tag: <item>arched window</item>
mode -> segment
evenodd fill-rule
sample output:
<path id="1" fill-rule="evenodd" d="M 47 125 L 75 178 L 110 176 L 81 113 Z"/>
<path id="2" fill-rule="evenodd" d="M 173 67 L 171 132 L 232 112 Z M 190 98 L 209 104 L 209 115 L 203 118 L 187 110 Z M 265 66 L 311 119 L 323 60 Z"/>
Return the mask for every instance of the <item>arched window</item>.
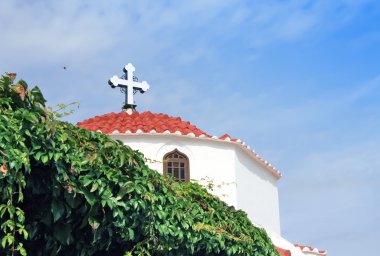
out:
<path id="1" fill-rule="evenodd" d="M 184 154 L 175 149 L 175 150 L 166 154 L 163 159 L 163 172 L 165 176 L 167 175 L 171 175 L 178 181 L 185 182 L 189 182 L 190 180 L 189 163 L 188 157 Z"/>

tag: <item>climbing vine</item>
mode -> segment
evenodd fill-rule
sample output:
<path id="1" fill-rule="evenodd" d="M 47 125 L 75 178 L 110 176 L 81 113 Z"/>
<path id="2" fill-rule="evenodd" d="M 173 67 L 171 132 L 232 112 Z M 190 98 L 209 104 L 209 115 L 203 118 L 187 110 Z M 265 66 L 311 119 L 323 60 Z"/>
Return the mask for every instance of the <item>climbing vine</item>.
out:
<path id="1" fill-rule="evenodd" d="M 235 210 L 207 192 L 202 186 L 195 183 L 179 183 L 169 178 L 165 178 L 155 171 L 149 169 L 142 154 L 104 135 L 87 131 L 68 123 L 57 120 L 56 115 L 45 107 L 45 99 L 37 86 L 30 90 L 24 81 L 13 84 L 8 76 L 3 76 L 0 81 L 0 255 L 12 256 L 19 255 L 202 255 L 278 255 L 265 231 L 252 225 L 244 212 Z"/>

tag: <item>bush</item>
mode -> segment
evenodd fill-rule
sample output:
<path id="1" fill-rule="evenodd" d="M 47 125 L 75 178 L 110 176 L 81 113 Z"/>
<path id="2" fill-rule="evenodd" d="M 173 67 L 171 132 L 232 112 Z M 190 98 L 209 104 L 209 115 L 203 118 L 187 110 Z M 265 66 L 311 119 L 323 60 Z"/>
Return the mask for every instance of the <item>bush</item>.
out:
<path id="1" fill-rule="evenodd" d="M 265 231 L 252 225 L 244 212 L 236 210 L 209 193 L 200 185 L 193 183 L 179 183 L 163 177 L 155 171 L 149 169 L 142 154 L 104 135 L 87 131 L 65 122 L 58 121 L 54 112 L 48 110 L 45 106 L 45 100 L 38 87 L 28 90 L 25 81 L 20 81 L 14 86 L 7 75 L 0 79 L 0 166 L 0 255 L 182 255 L 278 255 Z"/>

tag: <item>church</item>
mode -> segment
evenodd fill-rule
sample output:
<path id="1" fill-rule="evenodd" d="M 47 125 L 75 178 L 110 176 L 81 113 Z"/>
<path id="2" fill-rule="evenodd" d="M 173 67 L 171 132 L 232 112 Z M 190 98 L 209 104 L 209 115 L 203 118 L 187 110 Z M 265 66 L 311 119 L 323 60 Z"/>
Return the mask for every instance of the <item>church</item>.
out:
<path id="1" fill-rule="evenodd" d="M 119 87 L 125 94 L 125 102 L 122 113 L 110 113 L 93 117 L 78 123 L 77 125 L 88 130 L 106 134 L 113 139 L 122 141 L 126 145 L 143 153 L 148 160 L 147 163 L 151 169 L 157 170 L 163 175 L 171 175 L 180 182 L 188 182 L 192 180 L 209 186 L 209 191 L 231 206 L 245 211 L 254 225 L 265 229 L 281 256 L 327 255 L 327 252 L 308 246 L 292 244 L 281 236 L 278 181 L 282 176 L 281 172 L 269 163 L 242 141 L 227 134 L 216 136 L 210 135 L 189 122 L 177 117 L 149 112 L 137 113 L 133 95 L 137 92 L 143 93 L 149 89 L 149 84 L 145 81 L 139 82 L 134 75 L 135 67 L 130 63 L 124 67 L 125 74 L 121 77 L 114 76 L 108 81 L 112 88 Z"/>

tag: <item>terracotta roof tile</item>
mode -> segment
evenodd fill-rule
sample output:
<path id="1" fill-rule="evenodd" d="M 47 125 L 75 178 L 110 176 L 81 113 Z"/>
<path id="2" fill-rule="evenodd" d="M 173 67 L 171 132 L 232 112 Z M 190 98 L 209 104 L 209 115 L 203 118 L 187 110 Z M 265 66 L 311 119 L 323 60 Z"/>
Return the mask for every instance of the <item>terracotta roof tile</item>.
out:
<path id="1" fill-rule="evenodd" d="M 174 133 L 178 131 L 185 135 L 191 133 L 195 134 L 198 137 L 203 134 L 207 137 L 211 137 L 209 135 L 189 122 L 181 120 L 179 117 L 171 117 L 165 114 L 154 114 L 150 112 L 142 112 L 144 113 L 135 112 L 130 115 L 126 113 L 123 112 L 119 113 L 111 113 L 100 116 L 96 116 L 78 123 L 77 125 L 88 130 L 95 131 L 99 130 L 103 133 L 111 133 L 116 130 L 122 133 L 129 130 L 134 134 L 138 129 L 145 133 L 149 133 L 152 130 L 156 130 L 159 134 L 168 131 Z"/>
<path id="2" fill-rule="evenodd" d="M 165 114 L 156 114 L 149 112 L 134 112 L 130 114 L 124 112 L 114 113 L 114 112 L 100 116 L 96 116 L 77 123 L 78 126 L 91 131 L 99 131 L 105 134 L 123 133 L 121 134 L 130 133 L 148 133 L 152 134 L 156 133 L 163 134 L 170 134 L 212 139 L 222 141 L 238 144 L 240 146 L 245 150 L 253 157 L 262 163 L 274 174 L 278 177 L 282 176 L 280 172 L 269 163 L 262 158 L 243 142 L 239 139 L 233 138 L 227 134 L 219 137 L 215 136 L 211 136 L 187 121 L 183 121 L 180 117 L 172 117 Z"/>
<path id="3" fill-rule="evenodd" d="M 227 140 L 225 139 L 229 140 L 227 139 L 231 140 L 231 137 L 227 134 L 225 134 L 221 136 L 220 135 L 219 139 L 223 140 Z"/>
<path id="4" fill-rule="evenodd" d="M 298 248 L 302 251 L 305 252 L 309 252 L 313 253 L 317 255 L 327 255 L 327 251 L 323 250 L 319 250 L 316 248 L 310 247 L 312 246 L 307 246 L 295 244 L 294 246 Z"/>
<path id="5" fill-rule="evenodd" d="M 286 249 L 283 249 L 279 247 L 275 246 L 275 249 L 279 252 L 280 256 L 291 256 L 291 251 Z"/>

